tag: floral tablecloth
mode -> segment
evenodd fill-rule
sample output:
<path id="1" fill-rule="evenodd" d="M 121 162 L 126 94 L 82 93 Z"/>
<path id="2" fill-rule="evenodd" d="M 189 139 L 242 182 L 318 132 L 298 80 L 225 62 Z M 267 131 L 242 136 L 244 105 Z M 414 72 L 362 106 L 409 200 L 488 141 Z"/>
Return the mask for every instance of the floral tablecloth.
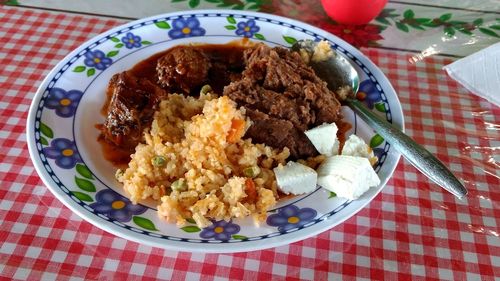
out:
<path id="1" fill-rule="evenodd" d="M 500 269 L 500 109 L 470 93 L 447 76 L 442 67 L 461 57 L 498 41 L 500 12 L 496 1 L 421 1 L 414 3 L 407 1 L 391 1 L 377 19 L 365 26 L 344 26 L 335 23 L 324 14 L 318 1 L 304 6 L 305 1 L 150 1 L 140 9 L 130 1 L 45 1 L 5 1 L 12 6 L 0 6 L 0 91 L 0 180 L 0 278 L 7 280 L 123 280 L 155 279 L 176 280 L 349 280 L 353 279 L 396 280 L 498 280 Z M 27 149 L 25 129 L 28 109 L 38 85 L 54 65 L 73 49 L 99 33 L 138 17 L 189 8 L 211 8 L 216 7 L 250 9 L 288 16 L 308 22 L 338 35 L 359 47 L 385 73 L 395 88 L 403 108 L 407 133 L 437 156 L 462 180 L 469 191 L 467 198 L 461 201 L 442 190 L 423 176 L 405 160 L 401 160 L 393 176 L 381 193 L 366 207 L 353 217 L 330 230 L 308 239 L 288 245 L 265 250 L 232 254 L 205 254 L 169 251 L 138 244 L 107 233 L 83 220 L 69 210 L 48 191 L 35 171 Z M 112 9 L 119 2 L 121 9 Z"/>
<path id="2" fill-rule="evenodd" d="M 80 14 L 99 15 L 128 20 L 150 16 L 165 12 L 192 9 L 242 9 L 262 12 L 294 18 L 324 29 L 340 37 L 357 47 L 376 47 L 392 50 L 404 50 L 411 51 L 416 53 L 413 59 L 418 60 L 430 55 L 439 54 L 454 57 L 464 56 L 500 41 L 500 3 L 495 0 L 468 0 L 460 1 L 446 0 L 434 1 L 428 0 L 416 1 L 412 0 L 390 1 L 376 19 L 366 25 L 346 25 L 338 24 L 326 15 L 319 0 L 310 1 L 302 0 L 191 0 L 149 0 L 139 7 L 134 0 L 113 0 L 103 1 L 97 0 L 77 1 L 5 0 L 8 4 L 50 10 L 72 12 Z"/>

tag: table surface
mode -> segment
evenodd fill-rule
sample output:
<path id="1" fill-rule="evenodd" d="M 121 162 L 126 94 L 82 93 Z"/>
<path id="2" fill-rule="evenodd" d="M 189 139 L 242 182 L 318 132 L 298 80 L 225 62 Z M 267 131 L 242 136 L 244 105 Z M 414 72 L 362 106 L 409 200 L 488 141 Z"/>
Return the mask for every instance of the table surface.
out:
<path id="1" fill-rule="evenodd" d="M 498 1 L 390 1 L 381 15 L 367 26 L 348 26 L 337 24 L 324 15 L 318 0 L 309 5 L 302 5 L 307 1 L 149 1 L 140 8 L 131 1 L 18 1 L 4 1 L 8 6 L 0 6 L 0 169 L 0 279 L 42 280 L 87 279 L 110 280 L 132 279 L 275 280 L 347 280 L 351 279 L 406 280 L 500 280 L 500 108 L 474 95 L 448 77 L 441 67 L 500 40 L 500 5 Z M 79 218 L 54 197 L 36 173 L 28 152 L 25 132 L 28 110 L 38 86 L 55 64 L 76 47 L 97 34 L 136 18 L 164 12 L 193 8 L 213 8 L 223 4 L 228 8 L 242 8 L 289 16 L 315 25 L 342 37 L 361 49 L 387 76 L 397 92 L 403 108 L 407 133 L 443 161 L 467 187 L 470 193 L 464 201 L 457 199 L 431 182 L 404 159 L 400 161 L 393 176 L 378 196 L 366 207 L 342 224 L 311 238 L 288 245 L 259 251 L 231 254 L 205 254 L 169 251 L 138 244 L 112 235 Z M 446 23 L 436 26 L 411 23 L 410 18 L 421 19 L 420 24 L 438 18 Z"/>

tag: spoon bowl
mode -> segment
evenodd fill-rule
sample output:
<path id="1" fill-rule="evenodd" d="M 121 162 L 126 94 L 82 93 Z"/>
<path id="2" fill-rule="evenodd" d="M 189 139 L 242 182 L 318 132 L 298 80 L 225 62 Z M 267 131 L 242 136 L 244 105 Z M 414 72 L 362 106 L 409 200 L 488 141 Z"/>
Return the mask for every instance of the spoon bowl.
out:
<path id="1" fill-rule="evenodd" d="M 359 89 L 359 75 L 348 59 L 334 51 L 332 57 L 330 57 L 326 60 L 319 60 L 309 59 L 309 65 L 313 68 L 315 72 L 323 81 L 327 82 L 329 88 L 335 92 L 340 88 L 346 86 L 350 86 L 354 95 Z M 301 52 L 305 51 L 310 58 L 312 58 L 318 43 L 311 40 L 299 40 L 291 47 L 292 51 Z"/>

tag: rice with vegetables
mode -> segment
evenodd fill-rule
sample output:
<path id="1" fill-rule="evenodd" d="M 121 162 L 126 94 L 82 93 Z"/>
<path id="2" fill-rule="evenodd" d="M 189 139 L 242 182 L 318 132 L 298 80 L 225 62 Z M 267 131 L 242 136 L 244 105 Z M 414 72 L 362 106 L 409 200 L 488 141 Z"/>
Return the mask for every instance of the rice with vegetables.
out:
<path id="1" fill-rule="evenodd" d="M 276 180 L 272 169 L 280 164 L 284 164 L 289 155 L 289 149 L 277 150 L 262 144 L 252 144 L 251 139 L 241 139 L 251 122 L 246 116 L 243 108 L 237 108 L 236 103 L 225 96 L 219 97 L 215 95 L 202 93 L 198 98 L 174 94 L 170 95 L 160 103 L 159 108 L 156 112 L 150 130 L 144 133 L 145 143 L 138 145 L 126 170 L 117 172 L 117 179 L 122 182 L 133 203 L 149 198 L 159 201 L 158 214 L 161 218 L 182 225 L 187 219 L 192 217 L 199 227 L 209 226 L 212 220 L 217 220 L 253 216 L 259 220 L 265 220 L 267 210 L 275 205 L 278 196 Z"/>

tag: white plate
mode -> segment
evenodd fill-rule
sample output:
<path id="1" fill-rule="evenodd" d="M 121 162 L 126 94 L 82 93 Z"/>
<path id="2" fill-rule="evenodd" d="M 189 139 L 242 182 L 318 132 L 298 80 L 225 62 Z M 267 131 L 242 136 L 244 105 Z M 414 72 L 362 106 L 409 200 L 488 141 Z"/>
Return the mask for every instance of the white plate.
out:
<path id="1" fill-rule="evenodd" d="M 256 227 L 251 219 L 236 219 L 229 223 L 217 222 L 211 227 L 202 230 L 192 223 L 181 228 L 160 220 L 153 206 L 131 204 L 120 186 L 114 179 L 114 169 L 101 155 L 101 148 L 97 142 L 98 132 L 94 125 L 104 121 L 100 111 L 105 99 L 105 89 L 112 75 L 130 68 L 139 61 L 155 53 L 179 44 L 194 42 L 224 43 L 246 36 L 273 46 L 277 45 L 288 47 L 297 39 L 327 39 L 335 49 L 351 59 L 361 76 L 361 95 L 366 94 L 365 100 L 376 112 L 401 128 L 404 123 L 400 103 L 389 81 L 373 63 L 356 49 L 342 40 L 322 30 L 294 20 L 261 13 L 223 10 L 199 10 L 165 14 L 135 21 L 113 29 L 88 41 L 67 56 L 52 70 L 39 88 L 30 108 L 27 126 L 28 141 L 30 154 L 39 175 L 56 197 L 77 214 L 94 225 L 118 236 L 148 245 L 175 250 L 209 252 L 239 252 L 273 247 L 301 240 L 327 230 L 354 215 L 377 195 L 393 173 L 401 155 L 377 135 L 349 109 L 344 108 L 344 117 L 354 125 L 352 131 L 370 143 L 381 160 L 375 168 L 382 182 L 379 186 L 371 189 L 358 200 L 350 201 L 336 197 L 329 198 L 331 193 L 321 188 L 310 194 L 279 202 L 275 209 L 269 212 L 267 221 Z M 213 226 L 219 226 L 216 233 Z"/>

